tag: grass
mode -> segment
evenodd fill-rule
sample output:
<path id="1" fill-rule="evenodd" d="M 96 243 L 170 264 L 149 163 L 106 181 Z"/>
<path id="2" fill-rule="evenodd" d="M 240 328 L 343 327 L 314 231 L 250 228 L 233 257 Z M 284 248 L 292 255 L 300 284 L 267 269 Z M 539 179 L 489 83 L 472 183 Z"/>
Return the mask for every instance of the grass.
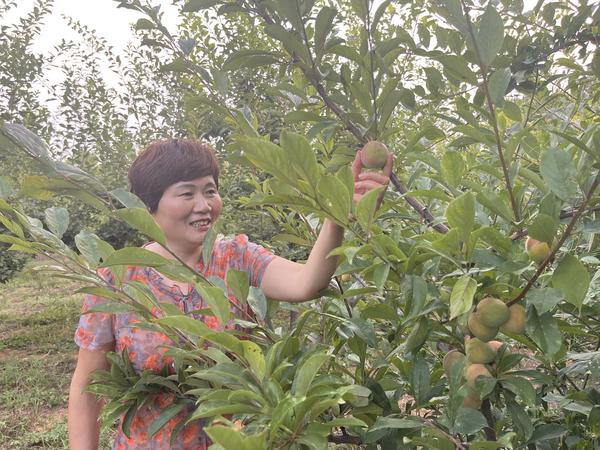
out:
<path id="1" fill-rule="evenodd" d="M 63 280 L 33 278 L 30 273 L 24 272 L 6 284 L 0 284 L 0 450 L 29 449 L 33 448 L 68 449 L 67 426 L 67 405 L 69 384 L 76 361 L 77 348 L 72 338 L 76 328 L 83 296 L 72 294 L 78 287 L 71 282 Z M 110 430 L 103 433 L 101 448 L 110 449 Z"/>

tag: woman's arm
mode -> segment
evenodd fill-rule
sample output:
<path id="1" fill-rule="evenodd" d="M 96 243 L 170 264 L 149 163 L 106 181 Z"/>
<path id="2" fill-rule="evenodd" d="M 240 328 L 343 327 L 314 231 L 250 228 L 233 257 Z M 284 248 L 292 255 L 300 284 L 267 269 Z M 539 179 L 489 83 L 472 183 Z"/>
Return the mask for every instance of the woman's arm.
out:
<path id="1" fill-rule="evenodd" d="M 305 264 L 296 263 L 277 256 L 267 267 L 262 279 L 261 288 L 266 296 L 274 299 L 291 302 L 297 302 L 309 300 L 318 297 L 320 291 L 327 286 L 337 266 L 337 257 L 326 257 L 332 250 L 340 246 L 343 240 L 344 229 L 329 220 L 325 220 L 318 237 Z M 388 160 L 382 172 L 362 172 L 361 155 L 359 150 L 352 166 L 352 170 L 354 177 L 354 192 L 353 199 L 356 203 L 370 190 L 382 187 L 387 187 L 392 172 L 393 158 L 391 154 L 388 155 Z M 383 197 L 384 189 L 379 199 L 378 208 Z"/>
<path id="2" fill-rule="evenodd" d="M 90 374 L 97 369 L 105 369 L 110 366 L 106 358 L 106 352 L 114 349 L 114 343 L 99 350 L 91 350 L 80 348 L 76 368 L 72 378 L 69 392 L 68 421 L 69 441 L 71 450 L 97 450 L 98 446 L 100 426 L 98 418 L 102 402 L 98 400 L 95 395 L 83 392 L 90 382 Z"/>

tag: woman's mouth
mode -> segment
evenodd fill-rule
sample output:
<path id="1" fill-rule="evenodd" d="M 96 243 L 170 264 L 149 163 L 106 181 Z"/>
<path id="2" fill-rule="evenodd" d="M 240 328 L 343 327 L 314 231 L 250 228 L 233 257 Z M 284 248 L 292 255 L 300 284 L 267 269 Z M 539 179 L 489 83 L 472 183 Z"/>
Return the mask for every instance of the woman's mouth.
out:
<path id="1" fill-rule="evenodd" d="M 190 224 L 193 228 L 198 229 L 205 228 L 209 226 L 211 221 L 209 220 L 211 219 L 201 219 L 191 222 Z"/>

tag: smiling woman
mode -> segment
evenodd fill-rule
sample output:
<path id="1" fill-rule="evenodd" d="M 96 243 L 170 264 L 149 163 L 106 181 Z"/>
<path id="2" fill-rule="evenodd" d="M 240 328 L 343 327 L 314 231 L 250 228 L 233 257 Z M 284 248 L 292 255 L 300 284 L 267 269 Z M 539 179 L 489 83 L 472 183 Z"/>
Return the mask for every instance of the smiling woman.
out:
<path id="1" fill-rule="evenodd" d="M 246 271 L 251 285 L 261 288 L 267 297 L 285 301 L 304 301 L 317 297 L 320 290 L 327 286 L 336 266 L 336 258 L 326 256 L 343 241 L 343 228 L 326 220 L 306 263 L 299 264 L 277 256 L 261 246 L 251 242 L 243 235 L 216 241 L 208 262 L 202 259 L 202 246 L 207 233 L 217 220 L 222 208 L 222 201 L 218 192 L 219 166 L 212 149 L 196 141 L 169 139 L 152 143 L 136 158 L 129 171 L 131 189 L 144 203 L 164 233 L 167 248 L 156 242 L 147 243 L 144 247 L 167 258 L 176 257 L 206 277 L 215 276 L 225 280 L 228 269 Z M 90 374 L 96 369 L 108 367 L 106 351 L 127 352 L 136 372 L 171 370 L 172 359 L 166 355 L 168 346 L 174 344 L 164 334 L 135 326 L 139 320 L 134 313 L 111 314 L 86 311 L 107 300 L 87 294 L 74 340 L 80 348 L 76 369 L 71 382 L 69 405 L 69 437 L 72 450 L 98 448 L 98 414 L 101 405 L 93 395 L 83 392 L 90 382 Z M 172 432 L 190 411 L 185 408 L 152 437 L 152 447 L 147 433 L 151 424 L 173 401 L 172 394 L 157 395 L 138 409 L 130 422 L 129 437 L 119 428 L 113 449 L 207 449 L 210 443 L 202 428 L 203 424 L 200 420 L 190 422 L 170 441 Z M 159 302 L 172 304 L 213 329 L 221 325 L 214 316 L 200 313 L 209 307 L 192 285 L 174 281 L 147 267 L 128 267 L 123 280 L 145 283 Z M 359 151 L 352 167 L 355 183 L 355 202 L 370 190 L 387 185 L 392 168 L 391 154 L 383 172 L 362 172 Z M 251 310 L 230 295 L 232 313 L 251 315 Z M 115 276 L 106 267 L 98 272 L 108 284 L 113 283 Z M 235 325 L 229 322 L 224 328 L 235 329 Z M 153 314 L 158 317 L 161 312 L 153 310 Z"/>

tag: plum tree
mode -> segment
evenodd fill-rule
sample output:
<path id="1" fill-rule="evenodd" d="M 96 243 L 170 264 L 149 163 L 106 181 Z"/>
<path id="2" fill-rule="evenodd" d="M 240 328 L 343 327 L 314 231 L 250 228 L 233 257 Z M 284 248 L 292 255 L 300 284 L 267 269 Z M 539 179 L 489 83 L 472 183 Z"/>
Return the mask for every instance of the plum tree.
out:
<path id="1" fill-rule="evenodd" d="M 210 332 L 169 310 L 162 319 L 148 318 L 148 328 L 165 327 L 183 347 L 172 351 L 185 360 L 163 384 L 179 402 L 193 401 L 215 443 L 228 450 L 242 440 L 247 448 L 320 448 L 342 442 L 369 447 L 446 448 L 562 448 L 566 435 L 581 448 L 597 447 L 600 403 L 594 378 L 600 327 L 598 323 L 597 249 L 600 128 L 597 119 L 600 55 L 597 49 L 600 9 L 594 2 L 538 2 L 528 11 L 522 2 L 475 2 L 471 0 L 429 2 L 349 1 L 323 3 L 299 0 L 238 2 L 186 0 L 182 34 L 165 33 L 158 12 L 136 0 L 121 0 L 122 4 L 146 14 L 140 29 L 149 44 L 173 53 L 162 69 L 180 73 L 187 83 L 185 133 L 215 141 L 227 167 L 235 166 L 253 192 L 244 191 L 240 203 L 274 220 L 281 229 L 268 242 L 296 260 L 304 259 L 325 219 L 345 229 L 345 242 L 330 254 L 340 263 L 335 275 L 352 273 L 355 283 L 331 283 L 320 301 L 285 306 L 298 317 L 288 329 L 274 305 L 234 275 L 227 279 L 227 293 L 212 279 L 202 294 L 213 313 L 227 316 L 231 291 L 254 313 L 235 322 L 254 331 L 247 340 L 228 330 Z M 21 192 L 42 199 L 61 194 L 79 194 L 73 186 L 97 187 L 97 181 L 51 161 L 40 140 L 9 126 L 9 152 L 18 144 L 48 166 L 44 175 L 27 179 Z M 365 195 L 354 205 L 352 163 L 356 149 L 370 141 L 386 142 L 397 160 L 388 192 L 378 210 L 378 195 Z M 79 237 L 80 253 L 59 255 L 71 264 L 58 275 L 80 267 L 78 282 L 87 283 L 99 265 L 112 265 L 118 274 L 129 264 L 141 264 L 135 249 L 114 254 L 85 232 Z M 44 229 L 0 203 L 3 224 L 12 228 L 4 240 L 15 248 L 61 252 L 61 244 L 49 235 L 56 219 Z M 79 197 L 104 213 L 132 220 L 144 216 L 123 193 L 100 189 Z M 96 390 L 107 394 L 109 412 L 134 407 L 144 380 L 135 386 L 126 378 L 110 379 Z M 549 261 L 531 265 L 521 241 L 527 234 L 548 243 L 557 238 L 556 266 L 549 270 Z M 463 377 L 472 385 L 474 371 L 487 378 L 474 399 L 464 399 L 466 386 L 450 370 L 460 354 L 467 353 Z M 499 327 L 506 331 L 506 345 L 526 347 L 537 371 L 519 368 L 520 352 L 497 352 L 501 343 L 489 340 Z M 213 416 L 232 414 L 244 419 L 242 432 L 209 426 Z M 146 262 L 173 277 L 184 278 L 182 267 L 155 260 Z M 153 221 L 136 223 L 153 240 Z M 133 286 L 125 286 L 122 295 L 131 302 Z M 335 404 L 343 406 L 333 422 L 330 412 Z M 414 413 L 422 408 L 428 411 L 423 421 Z M 102 290 L 111 299 L 122 294 Z M 499 370 L 497 383 L 487 379 Z M 130 386 L 114 394 L 114 386 Z M 547 398 L 557 405 L 549 411 Z"/>

